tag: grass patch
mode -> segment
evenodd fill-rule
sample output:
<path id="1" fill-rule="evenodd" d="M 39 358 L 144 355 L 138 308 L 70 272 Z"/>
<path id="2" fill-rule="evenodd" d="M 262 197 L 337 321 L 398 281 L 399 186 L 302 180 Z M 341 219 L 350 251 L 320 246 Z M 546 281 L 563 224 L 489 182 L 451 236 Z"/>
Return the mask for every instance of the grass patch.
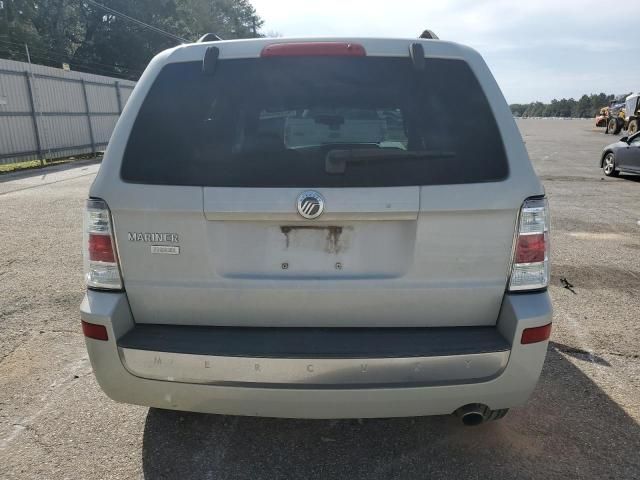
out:
<path id="1" fill-rule="evenodd" d="M 40 166 L 40 160 L 29 160 L 31 161 L 26 161 L 14 163 L 6 164 L 0 164 L 0 173 L 6 173 L 24 169 L 36 168 Z"/>
<path id="2" fill-rule="evenodd" d="M 85 155 L 79 155 L 54 159 L 47 160 L 43 166 L 39 160 L 31 160 L 6 164 L 0 164 L 0 175 L 23 170 L 45 168 L 49 166 L 70 163 L 75 161 L 96 158 L 101 158 L 102 154 L 89 154 Z"/>

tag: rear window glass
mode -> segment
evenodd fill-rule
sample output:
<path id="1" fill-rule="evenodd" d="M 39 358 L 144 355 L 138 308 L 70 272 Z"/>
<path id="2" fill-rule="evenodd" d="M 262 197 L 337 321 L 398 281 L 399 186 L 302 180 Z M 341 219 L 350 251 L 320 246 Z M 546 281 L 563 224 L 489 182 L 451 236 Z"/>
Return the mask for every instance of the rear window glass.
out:
<path id="1" fill-rule="evenodd" d="M 219 61 L 214 76 L 202 75 L 200 62 L 169 64 L 159 74 L 142 105 L 130 135 L 123 161 L 121 175 L 124 181 L 153 184 L 234 187 L 366 187 L 473 183 L 502 180 L 508 173 L 508 166 L 500 134 L 486 97 L 466 61 L 450 59 L 426 59 L 425 71 L 416 71 L 408 58 L 362 57 L 280 57 Z"/>

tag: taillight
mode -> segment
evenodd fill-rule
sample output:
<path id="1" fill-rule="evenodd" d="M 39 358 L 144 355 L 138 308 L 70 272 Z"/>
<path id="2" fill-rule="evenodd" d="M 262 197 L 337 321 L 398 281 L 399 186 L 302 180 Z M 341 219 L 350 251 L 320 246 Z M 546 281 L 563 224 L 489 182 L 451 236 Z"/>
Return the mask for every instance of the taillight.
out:
<path id="1" fill-rule="evenodd" d="M 366 52 L 363 46 L 356 43 L 334 42 L 302 42 L 298 43 L 279 43 L 268 45 L 261 50 L 261 57 L 292 56 L 366 56 Z"/>
<path id="2" fill-rule="evenodd" d="M 520 291 L 547 288 L 549 277 L 549 218 L 548 203 L 546 198 L 527 198 L 521 208 L 513 261 L 509 284 L 509 291 Z"/>
<path id="3" fill-rule="evenodd" d="M 84 220 L 84 266 L 86 285 L 91 288 L 118 290 L 122 289 L 122 283 L 118 259 L 115 247 L 111 217 L 107 204 L 103 200 L 95 199 L 88 199 L 86 205 Z"/>

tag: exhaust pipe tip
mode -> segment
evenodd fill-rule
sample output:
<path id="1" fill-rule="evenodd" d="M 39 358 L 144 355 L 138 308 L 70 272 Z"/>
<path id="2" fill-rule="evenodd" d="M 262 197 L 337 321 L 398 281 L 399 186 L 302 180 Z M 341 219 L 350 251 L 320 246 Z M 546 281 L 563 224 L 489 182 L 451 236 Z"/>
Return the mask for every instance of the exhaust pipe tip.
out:
<path id="1" fill-rule="evenodd" d="M 470 412 L 463 415 L 461 419 L 462 423 L 466 426 L 476 426 L 484 423 L 485 419 L 483 415 L 477 412 Z"/>
<path id="2" fill-rule="evenodd" d="M 460 418 L 462 423 L 466 426 L 478 426 L 485 422 L 488 418 L 491 410 L 486 405 L 480 404 L 468 404 L 456 410 L 455 415 Z"/>

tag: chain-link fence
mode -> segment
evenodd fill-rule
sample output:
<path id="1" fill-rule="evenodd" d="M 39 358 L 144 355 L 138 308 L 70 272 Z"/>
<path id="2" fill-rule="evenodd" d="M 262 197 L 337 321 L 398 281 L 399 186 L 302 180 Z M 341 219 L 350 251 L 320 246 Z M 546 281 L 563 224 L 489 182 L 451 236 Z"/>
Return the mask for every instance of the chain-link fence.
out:
<path id="1" fill-rule="evenodd" d="M 70 71 L 20 62 L 0 59 L 0 164 L 4 164 L 37 159 L 43 160 L 90 153 L 103 150 L 107 143 L 117 120 L 136 82 L 103 76 Z"/>

